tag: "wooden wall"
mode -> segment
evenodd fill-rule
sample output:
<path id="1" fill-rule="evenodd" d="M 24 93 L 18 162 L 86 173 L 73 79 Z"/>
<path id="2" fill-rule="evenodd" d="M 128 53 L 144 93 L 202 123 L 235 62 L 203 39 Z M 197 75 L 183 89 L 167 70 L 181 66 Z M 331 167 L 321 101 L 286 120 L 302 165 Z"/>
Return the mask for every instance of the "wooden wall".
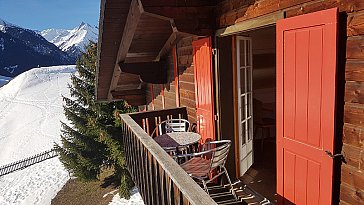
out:
<path id="1" fill-rule="evenodd" d="M 196 123 L 196 114 L 195 109 L 196 105 L 195 98 L 195 93 L 194 72 L 192 54 L 192 43 L 193 37 L 188 37 L 179 41 L 176 46 L 177 56 L 177 68 L 178 78 L 179 96 L 179 100 L 180 106 L 187 106 L 188 118 L 191 123 Z M 172 50 L 168 57 L 167 69 L 168 81 L 166 84 L 148 84 L 146 89 L 147 107 L 148 110 L 159 109 L 176 108 L 178 99 L 176 96 L 176 89 L 175 74 L 173 56 Z M 152 92 L 150 91 L 152 86 Z"/>
<path id="2" fill-rule="evenodd" d="M 196 121 L 196 111 L 195 90 L 194 73 L 193 58 L 193 54 L 192 41 L 196 39 L 192 37 L 188 37 L 181 40 L 177 45 L 178 68 L 179 76 L 179 82 L 180 102 L 181 106 L 186 106 L 187 108 L 188 115 L 190 122 L 195 123 Z"/>
<path id="3" fill-rule="evenodd" d="M 219 3 L 215 10 L 217 16 L 216 21 L 218 28 L 223 28 L 242 21 L 275 12 L 285 12 L 287 18 L 298 15 L 335 7 L 339 7 L 340 15 L 347 23 L 340 26 L 341 40 L 345 43 L 339 48 L 344 49 L 344 56 L 339 63 L 339 88 L 338 92 L 340 92 L 340 85 L 343 85 L 343 91 L 344 99 L 339 96 L 338 101 L 338 111 L 342 105 L 344 110 L 342 115 L 338 114 L 342 119 L 338 119 L 337 129 L 341 132 L 337 136 L 337 141 L 338 147 L 344 153 L 346 162 L 341 165 L 336 173 L 335 184 L 341 191 L 335 190 L 333 194 L 338 196 L 340 192 L 340 198 L 335 201 L 340 200 L 340 204 L 364 204 L 364 48 L 364 0 L 282 0 L 278 1 L 268 0 L 226 0 Z"/>
<path id="4" fill-rule="evenodd" d="M 178 107 L 176 106 L 175 87 L 174 75 L 173 62 L 173 54 L 171 51 L 167 59 L 167 83 L 165 84 L 147 84 L 146 89 L 146 97 L 148 105 L 148 110 L 151 110 L 156 109 L 154 110 L 173 108 Z"/>

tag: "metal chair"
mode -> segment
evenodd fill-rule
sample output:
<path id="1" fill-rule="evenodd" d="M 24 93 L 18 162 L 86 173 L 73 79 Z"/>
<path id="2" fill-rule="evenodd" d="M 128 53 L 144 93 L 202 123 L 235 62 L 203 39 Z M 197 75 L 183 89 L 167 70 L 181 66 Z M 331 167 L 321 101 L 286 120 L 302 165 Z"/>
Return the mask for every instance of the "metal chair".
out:
<path id="1" fill-rule="evenodd" d="M 202 183 L 205 191 L 209 193 L 207 186 L 207 184 L 213 181 L 218 177 L 225 174 L 228 182 L 231 188 L 231 192 L 237 200 L 237 197 L 232 185 L 229 175 L 225 167 L 225 165 L 230 148 L 231 144 L 231 140 L 223 140 L 219 141 L 214 141 L 208 142 L 202 145 L 202 150 L 197 153 L 186 154 L 174 156 L 178 158 L 182 157 L 185 158 L 187 157 L 190 158 L 189 160 L 180 165 L 192 178 L 196 179 Z M 211 173 L 216 170 L 217 174 L 211 177 Z"/>
<path id="2" fill-rule="evenodd" d="M 190 128 L 190 123 L 188 120 L 182 119 L 168 119 L 170 120 L 166 120 L 159 123 L 153 131 L 151 135 L 152 137 L 156 137 L 153 135 L 156 135 L 158 131 L 158 136 L 166 133 L 179 132 L 188 132 Z"/>

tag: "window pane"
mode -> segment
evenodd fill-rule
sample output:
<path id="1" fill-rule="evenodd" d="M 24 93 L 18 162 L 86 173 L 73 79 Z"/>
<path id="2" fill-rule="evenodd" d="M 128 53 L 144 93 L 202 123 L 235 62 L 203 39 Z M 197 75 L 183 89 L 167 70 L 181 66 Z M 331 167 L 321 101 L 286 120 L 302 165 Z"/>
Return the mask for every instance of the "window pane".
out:
<path id="1" fill-rule="evenodd" d="M 246 142 L 246 124 L 245 123 L 241 123 L 241 129 L 242 127 L 241 132 L 241 140 L 243 146 Z"/>
<path id="2" fill-rule="evenodd" d="M 241 99 L 241 121 L 245 120 L 246 118 L 246 113 L 245 100 L 246 96 L 243 96 L 239 99 Z"/>
<path id="3" fill-rule="evenodd" d="M 250 49 L 250 40 L 247 40 L 246 43 L 246 54 L 247 52 L 246 59 L 246 65 L 251 65 L 251 61 L 250 54 L 251 56 Z"/>
<path id="4" fill-rule="evenodd" d="M 247 91 L 250 92 L 252 91 L 252 67 L 248 67 L 246 68 L 247 72 L 246 75 L 247 73 Z"/>
<path id="5" fill-rule="evenodd" d="M 248 134 L 248 141 L 250 141 L 251 140 L 253 136 L 252 137 L 253 133 L 253 120 L 251 119 L 249 119 L 247 124 L 248 126 L 248 130 L 247 128 Z"/>
<path id="6" fill-rule="evenodd" d="M 253 94 L 249 93 L 247 95 L 247 117 L 250 117 L 252 114 L 252 106 L 251 103 L 252 105 L 251 97 L 252 99 L 252 95 Z"/>
<path id="7" fill-rule="evenodd" d="M 240 66 L 246 66 L 245 61 L 245 49 L 246 45 L 245 47 L 245 42 L 244 40 L 240 40 L 239 42 L 240 46 L 239 45 L 240 53 Z"/>
<path id="8" fill-rule="evenodd" d="M 246 83 L 245 81 L 246 75 L 245 70 L 247 69 L 243 68 L 241 69 L 240 70 L 240 82 L 241 94 L 245 93 L 246 92 L 246 88 L 245 83 Z"/>

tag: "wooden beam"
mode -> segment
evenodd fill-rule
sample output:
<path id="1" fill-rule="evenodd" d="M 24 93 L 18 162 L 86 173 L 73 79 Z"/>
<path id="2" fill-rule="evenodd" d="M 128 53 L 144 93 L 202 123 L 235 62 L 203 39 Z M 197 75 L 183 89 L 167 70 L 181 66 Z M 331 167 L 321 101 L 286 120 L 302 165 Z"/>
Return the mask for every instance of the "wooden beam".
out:
<path id="1" fill-rule="evenodd" d="M 187 7 L 189 6 L 181 7 L 167 7 L 169 6 L 159 7 L 154 6 L 152 7 L 144 7 L 145 14 L 158 18 L 166 20 L 173 19 L 174 26 L 178 29 L 179 32 L 189 33 L 189 34 L 201 36 L 208 36 L 212 35 L 215 24 L 215 20 L 213 16 L 213 6 L 199 7 Z"/>
<path id="2" fill-rule="evenodd" d="M 119 96 L 118 93 L 112 93 L 113 101 L 122 100 L 124 100 L 129 104 L 133 106 L 138 106 L 147 104 L 146 103 L 146 99 L 145 94 L 143 95 L 123 95 Z"/>
<path id="3" fill-rule="evenodd" d="M 171 49 L 177 42 L 177 32 L 172 32 L 172 33 L 160 51 L 156 58 L 156 61 L 160 61 L 160 59 L 166 56 Z"/>
<path id="4" fill-rule="evenodd" d="M 120 68 L 123 72 L 132 74 L 139 75 L 142 81 L 148 83 L 158 84 L 162 84 L 167 83 L 167 72 L 165 68 L 165 62 L 163 61 L 159 61 L 157 62 L 146 62 L 132 63 L 128 63 L 120 62 L 119 64 Z"/>
<path id="5" fill-rule="evenodd" d="M 109 90 L 109 95 L 108 97 L 110 101 L 113 97 L 111 94 L 111 92 L 116 86 L 118 82 L 121 72 L 119 69 L 118 62 L 123 61 L 124 61 L 126 57 L 134 36 L 139 20 L 141 16 L 144 11 L 141 3 L 140 0 L 132 0 L 126 22 L 123 32 L 118 52 L 117 58 L 114 69 L 110 87 Z"/>
<path id="6" fill-rule="evenodd" d="M 145 95 L 145 93 L 144 89 L 140 89 L 128 90 L 119 90 L 117 89 L 113 91 L 110 93 L 114 96 L 121 96 L 119 97 L 130 95 Z"/>
<path id="7" fill-rule="evenodd" d="M 263 27 L 275 24 L 277 20 L 285 18 L 284 17 L 284 13 L 282 12 L 275 12 L 277 13 L 269 14 L 256 18 L 240 22 L 228 27 L 220 29 L 216 31 L 216 36 L 220 37 L 235 34 L 241 32 Z"/>

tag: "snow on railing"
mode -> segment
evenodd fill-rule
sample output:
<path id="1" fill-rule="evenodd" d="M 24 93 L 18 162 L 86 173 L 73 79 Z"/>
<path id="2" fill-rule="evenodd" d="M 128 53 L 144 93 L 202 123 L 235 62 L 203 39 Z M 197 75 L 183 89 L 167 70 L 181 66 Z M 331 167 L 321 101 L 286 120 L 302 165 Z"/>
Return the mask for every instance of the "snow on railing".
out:
<path id="1" fill-rule="evenodd" d="M 12 163 L 6 165 L 0 166 L 0 177 L 13 172 L 24 169 L 25 168 L 38 163 L 55 157 L 59 155 L 55 149 L 51 149 L 53 150 L 46 151 L 32 156 Z"/>

